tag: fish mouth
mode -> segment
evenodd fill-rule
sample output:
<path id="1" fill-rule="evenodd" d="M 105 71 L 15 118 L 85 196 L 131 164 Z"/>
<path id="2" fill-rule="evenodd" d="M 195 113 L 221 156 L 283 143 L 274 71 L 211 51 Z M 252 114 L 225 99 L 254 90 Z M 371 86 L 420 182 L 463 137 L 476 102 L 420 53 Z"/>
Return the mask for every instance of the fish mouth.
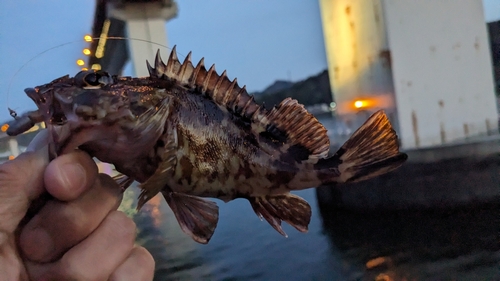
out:
<path id="1" fill-rule="evenodd" d="M 65 124 L 67 119 L 64 111 L 61 106 L 59 99 L 55 99 L 53 95 L 52 91 L 42 91 L 38 88 L 26 88 L 24 91 L 28 97 L 29 97 L 34 101 L 38 108 L 38 111 L 43 118 L 43 120 L 35 120 L 38 122 L 44 121 L 51 124 L 61 125 Z"/>
<path id="2" fill-rule="evenodd" d="M 25 88 L 24 91 L 28 97 L 29 97 L 36 102 L 39 98 L 38 89 L 34 88 Z"/>

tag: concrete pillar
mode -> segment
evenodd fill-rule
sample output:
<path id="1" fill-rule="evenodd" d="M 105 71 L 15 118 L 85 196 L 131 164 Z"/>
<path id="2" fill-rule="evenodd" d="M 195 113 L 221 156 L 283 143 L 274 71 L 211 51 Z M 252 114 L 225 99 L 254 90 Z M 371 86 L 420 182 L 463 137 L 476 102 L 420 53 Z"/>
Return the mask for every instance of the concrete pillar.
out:
<path id="1" fill-rule="evenodd" d="M 391 52 L 396 101 L 404 148 L 418 148 L 444 145 L 498 132 L 498 116 L 494 88 L 492 65 L 486 24 L 481 0 L 418 0 L 384 0 L 384 9 Z"/>
<path id="2" fill-rule="evenodd" d="M 148 76 L 148 71 L 146 65 L 146 60 L 152 61 L 158 49 L 162 49 L 161 45 L 168 46 L 166 25 L 166 21 L 176 16 L 178 11 L 176 3 L 172 1 L 159 1 L 139 3 L 122 3 L 110 6 L 109 16 L 125 21 L 127 26 L 127 37 L 141 40 L 130 40 L 129 45 L 130 55 L 132 59 L 134 75 L 139 77 Z"/>
<path id="3" fill-rule="evenodd" d="M 9 150 L 12 156 L 17 157 L 20 153 L 20 151 L 18 143 L 16 138 L 14 137 L 10 137 L 8 141 L 8 144 Z"/>
<path id="4" fill-rule="evenodd" d="M 484 135 L 498 132 L 498 120 L 488 39 L 481 0 L 418 0 L 320 0 L 322 18 L 332 91 L 337 102 L 339 116 L 358 122 L 372 112 L 380 108 L 387 111 L 400 136 L 404 150 L 446 145 Z"/>
<path id="5" fill-rule="evenodd" d="M 389 113 L 394 113 L 394 92 L 391 67 L 390 54 L 384 20 L 384 14 L 382 10 L 381 0 L 320 0 L 320 5 L 331 86 L 334 98 L 338 105 L 337 114 L 354 127 L 360 125 L 370 114 L 379 109 L 384 109 Z"/>

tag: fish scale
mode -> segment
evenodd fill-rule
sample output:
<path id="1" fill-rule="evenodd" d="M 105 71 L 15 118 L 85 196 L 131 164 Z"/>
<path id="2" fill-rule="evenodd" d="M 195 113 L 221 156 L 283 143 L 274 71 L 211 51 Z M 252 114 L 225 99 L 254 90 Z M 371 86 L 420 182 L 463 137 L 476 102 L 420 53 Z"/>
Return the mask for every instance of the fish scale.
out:
<path id="1" fill-rule="evenodd" d="M 213 65 L 207 70 L 202 59 L 195 67 L 191 62 L 191 52 L 181 64 L 173 47 L 166 65 L 157 52 L 153 68 L 147 61 L 149 77 L 136 78 L 112 76 L 105 72 L 92 70 L 79 72 L 75 77 L 64 76 L 49 83 L 24 90 L 39 108 L 16 117 L 10 124 L 7 134 L 14 135 L 22 133 L 38 122 L 44 122 L 50 132 L 49 151 L 52 158 L 78 148 L 105 162 L 113 164 L 120 174 L 115 180 L 124 189 L 134 181 L 140 182 L 139 208 L 158 193 L 162 194 L 175 215 L 182 230 L 199 243 L 208 243 L 214 232 L 218 221 L 218 206 L 204 197 L 218 198 L 227 202 L 237 198 L 246 198 L 258 216 L 264 219 L 279 233 L 286 236 L 281 226 L 283 220 L 303 233 L 307 231 L 312 211 L 307 201 L 289 192 L 314 187 L 324 184 L 365 180 L 394 170 L 405 162 L 407 155 L 399 151 L 398 138 L 383 110 L 374 113 L 335 154 L 328 158 L 330 141 L 323 125 L 300 104 L 289 97 L 269 110 L 259 105 L 235 79 L 230 82 L 225 71 L 219 75 Z"/>

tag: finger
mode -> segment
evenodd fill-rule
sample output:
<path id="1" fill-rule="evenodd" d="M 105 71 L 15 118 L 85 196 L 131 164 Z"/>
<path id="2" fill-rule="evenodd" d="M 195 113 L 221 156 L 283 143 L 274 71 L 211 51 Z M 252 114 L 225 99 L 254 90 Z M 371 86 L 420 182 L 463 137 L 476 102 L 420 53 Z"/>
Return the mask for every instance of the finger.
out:
<path id="1" fill-rule="evenodd" d="M 70 202 L 63 202 L 55 200 L 49 201 L 32 220 L 30 220 L 21 232 L 19 244 L 21 249 L 27 258 L 33 261 L 42 262 L 48 262 L 57 259 L 69 249 L 84 239 L 95 230 L 111 210 L 117 210 L 122 197 L 122 192 L 114 181 L 108 175 L 100 174 L 92 187 L 80 197 Z"/>
<path id="2" fill-rule="evenodd" d="M 39 264 L 28 262 L 27 269 L 33 279 L 38 280 L 107 280 L 112 273 L 130 254 L 134 246 L 134 242 L 136 233 L 136 227 L 133 221 L 120 211 L 114 211 L 109 214 L 98 228 L 88 237 L 83 241 L 68 251 L 59 261 L 49 264 Z"/>
<path id="3" fill-rule="evenodd" d="M 61 201 L 68 201 L 73 200 L 92 186 L 97 176 L 98 170 L 96 164 L 90 157 L 90 156 L 82 151 L 75 151 L 55 158 L 47 167 L 44 175 L 45 187 L 50 194 Z"/>
<path id="4" fill-rule="evenodd" d="M 154 275 L 155 263 L 153 258 L 149 252 L 145 248 L 141 247 L 134 247 L 130 254 L 127 258 L 113 273 L 108 280 L 113 281 L 146 281 L 153 280 Z"/>
<path id="5" fill-rule="evenodd" d="M 43 191 L 43 173 L 48 163 L 47 150 L 40 150 L 36 152 L 23 153 L 13 160 L 0 164 L 0 230 L 11 233 L 16 229 L 18 224 L 25 215 L 31 200 L 39 196 Z"/>

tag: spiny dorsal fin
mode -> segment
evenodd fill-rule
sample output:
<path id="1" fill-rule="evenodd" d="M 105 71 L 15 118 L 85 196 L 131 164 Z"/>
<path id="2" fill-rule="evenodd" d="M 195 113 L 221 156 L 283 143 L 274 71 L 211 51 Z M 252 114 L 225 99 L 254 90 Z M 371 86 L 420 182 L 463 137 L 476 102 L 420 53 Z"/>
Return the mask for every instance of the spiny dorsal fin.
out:
<path id="1" fill-rule="evenodd" d="M 155 66 L 153 70 L 148 63 L 148 67 L 151 77 L 161 78 L 165 76 L 178 82 L 182 85 L 193 89 L 197 89 L 204 95 L 210 98 L 221 107 L 225 108 L 233 113 L 246 118 L 252 122 L 252 128 L 255 134 L 265 133 L 264 135 L 272 139 L 276 137 L 284 144 L 280 148 L 284 153 L 293 154 L 292 158 L 299 160 L 311 159 L 314 163 L 319 158 L 323 158 L 327 156 L 329 149 L 329 140 L 325 129 L 317 119 L 306 111 L 296 100 L 286 99 L 268 112 L 255 103 L 254 98 L 247 93 L 245 86 L 239 87 L 236 80 L 230 81 L 227 76 L 225 71 L 220 75 L 216 72 L 214 64 L 207 70 L 204 65 L 203 57 L 195 68 L 191 61 L 191 54 L 190 52 L 182 64 L 178 59 L 175 45 L 172 50 L 166 65 L 162 61 L 158 51 L 155 61 Z M 297 149 L 300 150 L 301 156 L 297 158 Z"/>
<path id="2" fill-rule="evenodd" d="M 195 68 L 191 61 L 191 51 L 186 57 L 183 63 L 179 62 L 176 52 L 176 47 L 174 46 L 170 54 L 167 64 L 163 63 L 158 50 L 155 60 L 155 68 L 152 68 L 148 61 L 147 64 L 150 77 L 160 78 L 164 76 L 177 81 L 182 85 L 192 88 L 196 88 L 209 97 L 220 106 L 225 108 L 241 116 L 248 118 L 252 118 L 260 107 L 254 102 L 252 97 L 248 94 L 244 86 L 239 88 L 236 79 L 230 81 L 227 76 L 225 71 L 219 76 L 215 69 L 215 65 L 212 65 L 208 71 L 204 65 L 204 58 L 202 58 Z"/>

